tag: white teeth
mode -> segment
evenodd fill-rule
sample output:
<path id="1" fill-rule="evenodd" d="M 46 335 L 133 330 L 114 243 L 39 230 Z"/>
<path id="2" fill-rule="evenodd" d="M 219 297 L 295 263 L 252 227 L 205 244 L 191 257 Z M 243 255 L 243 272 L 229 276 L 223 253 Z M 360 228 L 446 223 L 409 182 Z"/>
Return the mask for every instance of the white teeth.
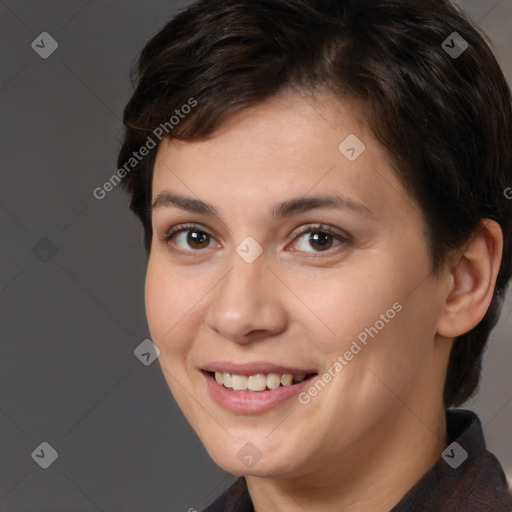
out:
<path id="1" fill-rule="evenodd" d="M 299 383 L 305 380 L 307 374 L 300 374 L 294 377 L 292 374 L 269 373 L 268 375 L 262 374 L 257 374 L 249 376 L 239 375 L 234 375 L 222 372 L 215 372 L 215 379 L 217 383 L 229 389 L 240 391 L 248 390 L 253 391 L 263 391 L 267 389 L 273 390 L 283 386 L 287 387 L 295 383 Z"/>
<path id="2" fill-rule="evenodd" d="M 283 374 L 281 378 L 281 384 L 284 386 L 289 386 L 291 385 L 293 380 L 293 376 L 290 374 Z"/>
<path id="3" fill-rule="evenodd" d="M 247 390 L 248 378 L 247 376 L 236 375 L 232 375 L 231 378 L 231 382 L 233 390 L 241 391 L 242 390 Z"/>
<path id="4" fill-rule="evenodd" d="M 281 378 L 280 374 L 274 373 L 270 373 L 267 377 L 267 387 L 272 390 L 276 389 L 280 386 Z"/>
<path id="5" fill-rule="evenodd" d="M 261 374 L 256 374 L 258 375 L 253 375 L 249 377 L 248 381 L 248 385 L 247 388 L 252 391 L 262 391 L 266 389 L 267 385 L 267 379 L 265 375 Z"/>

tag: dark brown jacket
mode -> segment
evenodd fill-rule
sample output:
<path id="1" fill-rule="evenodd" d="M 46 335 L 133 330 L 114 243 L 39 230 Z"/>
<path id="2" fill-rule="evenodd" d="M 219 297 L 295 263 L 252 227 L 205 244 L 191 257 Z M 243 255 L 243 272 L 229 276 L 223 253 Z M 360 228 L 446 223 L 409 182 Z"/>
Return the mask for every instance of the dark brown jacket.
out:
<path id="1" fill-rule="evenodd" d="M 439 461 L 413 486 L 390 512 L 512 512 L 512 497 L 502 468 L 495 456 L 486 449 L 481 423 L 477 416 L 470 410 L 448 410 L 446 414 L 448 445 Z M 245 479 L 241 477 L 217 499 L 201 512 L 254 512 Z"/>

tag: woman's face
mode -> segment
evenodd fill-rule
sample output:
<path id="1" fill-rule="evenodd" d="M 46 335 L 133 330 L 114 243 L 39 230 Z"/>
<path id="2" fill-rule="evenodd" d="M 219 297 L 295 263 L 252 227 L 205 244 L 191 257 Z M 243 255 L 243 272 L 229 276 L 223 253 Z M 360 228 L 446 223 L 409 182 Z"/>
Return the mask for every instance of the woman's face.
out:
<path id="1" fill-rule="evenodd" d="M 356 103 L 342 103 L 330 97 L 308 97 L 289 92 L 231 117 L 208 141 L 184 142 L 164 140 L 159 148 L 154 170 L 152 219 L 154 236 L 146 277 L 146 311 L 152 339 L 160 350 L 159 362 L 176 401 L 215 462 L 233 474 L 301 476 L 344 461 L 353 466 L 386 448 L 382 440 L 409 428 L 428 430 L 433 411 L 442 410 L 441 398 L 448 343 L 439 341 L 436 331 L 446 287 L 431 275 L 422 215 L 393 172 L 387 153 L 357 120 Z M 180 232 L 165 240 L 166 234 L 175 229 Z"/>

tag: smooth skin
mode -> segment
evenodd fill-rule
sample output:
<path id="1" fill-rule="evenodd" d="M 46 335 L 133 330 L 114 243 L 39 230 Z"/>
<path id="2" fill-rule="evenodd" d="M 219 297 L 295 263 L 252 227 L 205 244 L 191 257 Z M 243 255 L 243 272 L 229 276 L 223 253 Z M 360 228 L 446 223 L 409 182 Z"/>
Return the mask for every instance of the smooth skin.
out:
<path id="1" fill-rule="evenodd" d="M 452 339 L 477 325 L 491 302 L 502 251 L 502 233 L 496 222 L 485 220 L 465 247 L 452 256 L 438 275 L 432 275 L 425 233 L 425 221 L 418 207 L 395 176 L 390 157 L 362 122 L 363 105 L 354 101 L 341 101 L 329 95 L 288 91 L 231 116 L 208 140 L 192 141 L 163 140 L 158 151 L 153 178 L 153 200 L 166 191 L 201 200 L 216 208 L 219 217 L 166 205 L 153 208 L 152 221 L 154 235 L 147 271 L 145 295 L 147 317 L 153 341 L 161 350 L 159 361 L 173 396 L 214 461 L 230 473 L 246 476 L 255 511 L 389 511 L 439 458 L 447 443 L 442 393 Z M 200 368 L 213 361 L 244 363 L 264 361 L 300 368 L 314 368 L 320 375 L 350 347 L 352 341 L 398 301 L 402 309 L 306 406 L 294 398 L 263 414 L 233 414 L 210 399 Z M 275 220 L 270 212 L 284 200 L 335 193 L 363 206 L 359 208 L 318 208 Z M 354 162 L 346 158 L 337 148 L 349 134 L 355 134 L 367 148 Z M 235 248 L 250 235 L 264 251 L 252 264 L 241 258 Z M 236 454 L 250 441 L 263 456 L 251 469 Z M 309 239 L 318 223 L 331 228 L 337 235 L 324 235 L 319 244 Z M 167 232 L 185 222 L 200 225 L 166 240 Z"/>

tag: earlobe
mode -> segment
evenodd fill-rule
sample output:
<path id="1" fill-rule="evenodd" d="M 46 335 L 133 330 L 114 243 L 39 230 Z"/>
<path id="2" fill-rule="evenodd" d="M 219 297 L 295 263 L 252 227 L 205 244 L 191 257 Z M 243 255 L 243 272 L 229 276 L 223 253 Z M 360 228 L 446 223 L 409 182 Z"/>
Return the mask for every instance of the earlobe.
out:
<path id="1" fill-rule="evenodd" d="M 444 308 L 438 323 L 438 334 L 447 338 L 454 338 L 467 332 L 474 328 L 485 315 L 493 297 L 494 289 L 501 262 L 503 246 L 503 236 L 500 226 L 494 221 L 486 219 L 481 222 L 468 243 L 464 246 L 457 259 L 450 268 L 451 285 L 446 298 Z"/>

